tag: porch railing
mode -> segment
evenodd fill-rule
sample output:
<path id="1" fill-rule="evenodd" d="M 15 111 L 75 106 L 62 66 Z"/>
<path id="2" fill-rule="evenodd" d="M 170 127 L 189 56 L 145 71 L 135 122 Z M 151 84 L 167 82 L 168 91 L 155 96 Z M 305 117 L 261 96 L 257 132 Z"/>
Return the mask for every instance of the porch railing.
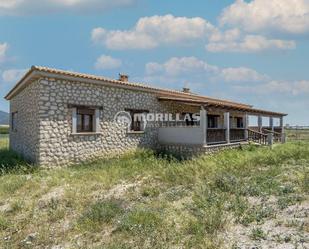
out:
<path id="1" fill-rule="evenodd" d="M 207 133 L 204 132 L 201 126 L 197 125 L 188 125 L 184 123 L 178 122 L 172 125 L 171 123 L 167 126 L 160 127 L 159 132 L 159 141 L 163 143 L 169 143 L 192 144 L 201 144 L 201 145 L 205 143 L 205 135 L 206 137 L 206 144 L 210 145 L 219 144 L 223 144 L 227 143 L 227 134 L 226 129 L 220 128 L 207 128 Z M 281 133 L 263 128 L 262 132 L 250 129 L 238 128 L 233 128 L 229 131 L 230 137 L 229 142 L 238 142 L 246 140 L 252 141 L 263 145 L 272 144 L 272 142 L 283 142 L 283 137 Z M 268 135 L 272 134 L 273 136 Z"/>
<path id="2" fill-rule="evenodd" d="M 200 125 L 200 121 L 189 122 L 183 121 L 160 121 L 159 123 L 160 127 L 199 127 Z"/>
<path id="3" fill-rule="evenodd" d="M 248 140 L 251 141 L 264 145 L 267 145 L 267 134 L 262 133 L 254 130 L 248 129 Z"/>
<path id="4" fill-rule="evenodd" d="M 225 135 L 225 129 L 209 128 L 207 130 L 207 143 L 209 144 L 222 143 L 226 142 Z"/>
<path id="5" fill-rule="evenodd" d="M 244 140 L 245 138 L 245 129 L 241 129 L 237 128 L 239 129 L 231 129 L 230 132 L 230 141 L 237 141 Z"/>
<path id="6" fill-rule="evenodd" d="M 270 134 L 272 133 L 273 135 L 273 141 L 276 142 L 281 142 L 282 138 L 282 133 L 278 132 L 275 130 L 274 131 L 267 129 L 263 128 L 263 133 Z"/>

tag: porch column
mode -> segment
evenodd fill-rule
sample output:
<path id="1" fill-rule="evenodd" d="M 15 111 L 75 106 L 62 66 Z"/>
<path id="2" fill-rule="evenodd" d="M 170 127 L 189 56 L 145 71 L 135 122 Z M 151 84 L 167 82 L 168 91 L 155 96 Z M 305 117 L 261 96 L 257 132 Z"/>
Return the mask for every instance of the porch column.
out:
<path id="1" fill-rule="evenodd" d="M 205 106 L 202 106 L 200 112 L 200 126 L 202 130 L 203 138 L 203 145 L 206 146 L 207 144 L 207 110 L 203 107 Z"/>
<path id="2" fill-rule="evenodd" d="M 274 122 L 273 117 L 269 117 L 269 124 L 271 131 L 274 131 Z"/>
<path id="3" fill-rule="evenodd" d="M 280 119 L 280 123 L 281 133 L 284 133 L 284 127 L 283 116 L 281 116 Z"/>
<path id="4" fill-rule="evenodd" d="M 225 113 L 224 114 L 224 121 L 225 135 L 225 139 L 227 143 L 230 143 L 230 114 L 231 113 L 227 112 Z"/>
<path id="5" fill-rule="evenodd" d="M 248 140 L 249 136 L 248 134 L 249 120 L 249 115 L 247 114 L 245 114 L 243 118 L 244 118 L 244 130 L 245 128 L 244 132 L 244 136 L 245 140 Z"/>
<path id="6" fill-rule="evenodd" d="M 262 117 L 260 114 L 258 117 L 258 128 L 260 133 L 262 130 L 263 125 L 262 124 Z"/>
<path id="7" fill-rule="evenodd" d="M 286 142 L 286 135 L 284 129 L 284 121 L 283 123 L 284 119 L 283 121 L 283 116 L 280 117 L 280 121 L 281 135 L 281 142 L 284 143 Z"/>

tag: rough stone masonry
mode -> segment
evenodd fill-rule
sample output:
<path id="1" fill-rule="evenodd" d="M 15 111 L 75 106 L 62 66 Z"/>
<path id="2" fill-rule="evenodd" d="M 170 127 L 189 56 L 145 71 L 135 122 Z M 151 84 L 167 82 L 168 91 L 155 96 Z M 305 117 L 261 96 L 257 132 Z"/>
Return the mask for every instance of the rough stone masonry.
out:
<path id="1" fill-rule="evenodd" d="M 10 135 L 10 148 L 21 154 L 27 159 L 38 164 L 48 166 L 73 163 L 86 160 L 94 157 L 115 155 L 139 147 L 146 147 L 155 148 L 157 145 L 157 128 L 152 127 L 146 128 L 145 132 L 140 133 L 127 132 L 127 129 L 120 124 L 114 121 L 115 114 L 126 109 L 146 109 L 150 112 L 162 112 L 165 108 L 156 98 L 154 94 L 145 92 L 74 81 L 61 80 L 50 78 L 43 78 L 33 82 L 20 93 L 12 98 L 10 102 L 11 113 L 16 111 L 18 115 L 16 127 L 16 131 L 12 131 Z M 70 107 L 75 105 L 90 106 L 95 106 L 99 108 L 99 131 L 87 134 L 72 132 L 72 107 Z"/>
<path id="2" fill-rule="evenodd" d="M 271 121 L 273 117 L 280 117 L 280 127 L 283 132 L 283 118 L 286 114 L 255 109 L 251 106 L 234 102 L 210 98 L 192 93 L 156 88 L 139 84 L 127 82 L 127 78 L 118 80 L 107 79 L 103 77 L 33 66 L 5 97 L 10 103 L 10 148 L 23 156 L 28 160 L 37 164 L 50 167 L 61 165 L 66 165 L 99 157 L 108 157 L 122 154 L 127 151 L 134 150 L 140 147 L 166 150 L 180 154 L 184 157 L 201 154 L 208 154 L 219 149 L 240 146 L 230 143 L 230 123 L 234 128 L 234 141 L 249 140 L 240 136 L 246 132 L 242 124 L 238 122 L 230 122 L 230 111 L 234 121 L 235 117 L 241 120 L 247 112 L 258 115 L 268 115 Z M 159 127 L 160 122 L 155 122 L 143 129 L 128 130 L 124 124 L 115 121 L 115 115 L 126 110 L 134 112 L 141 112 L 178 114 L 189 113 L 193 114 L 201 111 L 202 117 L 202 125 L 195 127 L 185 124 L 186 129 L 177 129 L 173 127 Z M 208 139 L 208 134 L 214 134 L 217 136 L 215 142 L 220 142 L 220 146 L 212 146 L 212 141 Z M 208 133 L 207 122 L 212 120 L 213 132 Z M 166 140 L 162 139 L 162 134 L 166 136 Z M 203 107 L 207 104 L 207 112 Z M 83 121 L 88 118 L 88 123 Z"/>

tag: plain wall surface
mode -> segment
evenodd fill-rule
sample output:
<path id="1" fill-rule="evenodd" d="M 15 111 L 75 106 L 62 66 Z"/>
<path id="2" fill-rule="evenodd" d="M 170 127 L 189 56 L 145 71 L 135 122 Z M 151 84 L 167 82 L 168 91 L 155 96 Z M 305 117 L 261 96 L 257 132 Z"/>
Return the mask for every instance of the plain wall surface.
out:
<path id="1" fill-rule="evenodd" d="M 201 127 L 162 127 L 164 128 L 159 128 L 159 132 L 158 137 L 159 143 L 169 144 L 173 143 L 182 144 L 198 144 L 202 145 L 204 140 L 204 135 L 203 131 Z"/>

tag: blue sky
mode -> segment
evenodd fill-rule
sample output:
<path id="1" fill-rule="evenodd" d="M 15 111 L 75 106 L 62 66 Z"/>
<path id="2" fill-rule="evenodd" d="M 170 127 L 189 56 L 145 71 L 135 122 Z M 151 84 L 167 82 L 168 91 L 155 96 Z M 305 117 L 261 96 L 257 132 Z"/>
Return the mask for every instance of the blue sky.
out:
<path id="1" fill-rule="evenodd" d="M 46 0 L 42 5 L 40 0 L 0 0 L 0 93 L 3 97 L 8 91 L 31 65 L 39 65 L 100 75 L 116 78 L 119 72 L 128 73 L 131 80 L 168 88 L 180 89 L 184 86 L 188 86 L 194 91 L 205 95 L 223 98 L 252 104 L 256 107 L 287 113 L 286 123 L 309 125 L 309 80 L 308 69 L 309 47 L 309 0 L 298 0 L 208 1 L 179 1 L 114 0 L 112 6 L 108 0 Z M 8 103 L 1 97 L 0 110 L 8 111 Z"/>

